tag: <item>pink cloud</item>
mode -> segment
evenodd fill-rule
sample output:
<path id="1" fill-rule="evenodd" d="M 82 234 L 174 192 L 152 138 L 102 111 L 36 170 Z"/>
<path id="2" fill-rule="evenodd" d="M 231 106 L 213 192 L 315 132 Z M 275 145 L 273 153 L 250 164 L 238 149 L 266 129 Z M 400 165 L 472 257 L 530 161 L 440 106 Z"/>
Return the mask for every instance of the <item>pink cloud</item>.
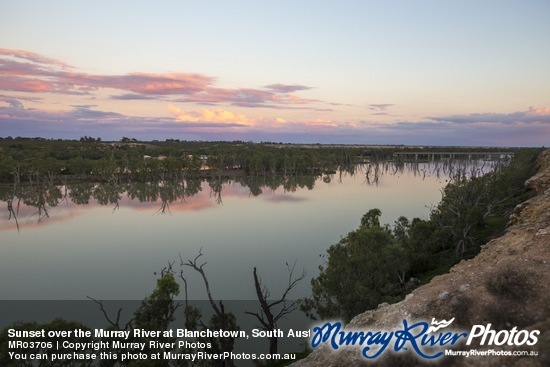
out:
<path id="1" fill-rule="evenodd" d="M 238 106 L 276 108 L 297 108 L 290 105 L 304 105 L 320 101 L 302 98 L 290 93 L 311 88 L 299 85 L 274 84 L 266 86 L 266 90 L 250 88 L 218 88 L 213 85 L 215 78 L 205 75 L 194 73 L 147 73 L 139 72 L 120 75 L 98 75 L 73 71 L 75 69 L 63 62 L 28 51 L 0 49 L 0 90 L 28 92 L 44 92 L 70 94 L 89 94 L 95 90 L 108 88 L 125 92 L 111 97 L 113 99 L 144 99 L 150 96 L 154 97 L 163 96 L 183 96 L 176 102 L 187 102 L 209 104 L 227 103 Z"/>
<path id="2" fill-rule="evenodd" d="M 98 88 L 110 88 L 130 91 L 136 93 L 146 95 L 190 94 L 196 93 L 205 89 L 213 80 L 213 78 L 197 74 L 179 73 L 167 73 L 163 74 L 143 73 L 135 73 L 124 75 L 116 75 L 110 76 L 102 75 L 78 74 L 66 73 L 61 77 L 69 83 L 88 86 Z"/>
<path id="3" fill-rule="evenodd" d="M 212 122 L 227 123 L 245 125 L 253 125 L 255 121 L 243 114 L 233 112 L 222 109 L 203 109 L 199 111 L 185 111 L 175 106 L 170 104 L 169 109 L 171 113 L 177 120 L 185 122 Z"/>
<path id="4" fill-rule="evenodd" d="M 270 91 L 247 88 L 232 89 L 212 88 L 207 88 L 205 90 L 179 100 L 181 102 L 207 103 L 211 104 L 220 103 L 231 103 L 232 105 L 246 107 L 277 108 L 287 108 L 288 105 L 303 105 L 316 102 L 320 102 L 318 100 L 306 99 L 290 94 L 281 94 Z"/>
<path id="5" fill-rule="evenodd" d="M 24 50 L 12 50 L 8 49 L 0 48 L 0 55 L 10 56 L 40 64 L 46 64 L 58 66 L 64 68 L 71 68 L 73 67 L 64 62 L 51 58 L 49 58 L 33 52 Z"/>
<path id="6" fill-rule="evenodd" d="M 548 107 L 544 107 L 530 106 L 528 112 L 527 110 L 526 115 L 535 116 L 541 116 L 550 115 L 550 108 Z"/>
<path id="7" fill-rule="evenodd" d="M 0 70 L 3 75 L 0 79 L 0 89 L 14 91 L 70 93 L 81 93 L 83 89 L 89 91 L 102 88 L 109 88 L 132 92 L 143 95 L 187 95 L 197 93 L 206 89 L 215 79 L 211 77 L 194 73 L 133 73 L 122 75 L 97 75 L 77 72 L 67 71 L 70 66 L 60 61 L 52 59 L 27 51 L 23 51 L 0 49 Z"/>
<path id="8" fill-rule="evenodd" d="M 3 75 L 28 76 L 33 76 L 50 77 L 55 76 L 57 72 L 49 65 L 45 67 L 42 65 L 25 62 L 18 60 L 14 60 L 6 58 L 0 53 L 0 70 Z"/>
<path id="9" fill-rule="evenodd" d="M 34 79 L 22 77 L 14 76 L 0 76 L 0 90 L 10 91 L 31 92 L 46 92 L 55 91 L 59 89 L 55 84 L 47 80 Z"/>

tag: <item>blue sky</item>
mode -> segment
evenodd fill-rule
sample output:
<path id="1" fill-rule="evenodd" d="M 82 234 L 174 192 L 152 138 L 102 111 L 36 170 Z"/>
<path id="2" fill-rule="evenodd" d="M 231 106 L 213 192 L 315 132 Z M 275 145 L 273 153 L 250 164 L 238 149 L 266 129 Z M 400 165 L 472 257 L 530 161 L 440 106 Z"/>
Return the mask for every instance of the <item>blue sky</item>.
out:
<path id="1" fill-rule="evenodd" d="M 140 139 L 237 140 L 330 143 L 532 146 L 548 145 L 550 134 L 550 2 L 541 0 L 505 1 L 285 1 L 270 2 L 246 1 L 8 1 L 0 3 L 0 136 L 38 136 L 72 138 L 88 135 L 117 140 L 126 135 Z"/>

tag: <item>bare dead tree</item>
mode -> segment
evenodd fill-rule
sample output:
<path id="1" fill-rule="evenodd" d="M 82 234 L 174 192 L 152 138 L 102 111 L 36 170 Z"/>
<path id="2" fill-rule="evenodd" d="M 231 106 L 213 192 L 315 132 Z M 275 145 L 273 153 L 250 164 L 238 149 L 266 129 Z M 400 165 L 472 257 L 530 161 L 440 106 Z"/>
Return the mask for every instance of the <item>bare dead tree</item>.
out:
<path id="1" fill-rule="evenodd" d="M 202 248 L 201 248 L 198 255 L 191 261 L 189 258 L 185 263 L 180 254 L 181 266 L 188 266 L 192 268 L 196 271 L 201 275 L 204 282 L 210 304 L 213 309 L 218 316 L 221 312 L 214 301 L 211 292 L 209 283 L 205 272 L 203 267 L 208 263 L 206 262 L 199 265 L 197 262 L 202 255 L 203 257 Z"/>
<path id="2" fill-rule="evenodd" d="M 262 286 L 261 280 L 258 276 L 256 266 L 253 271 L 254 281 L 257 298 L 260 303 L 260 312 L 254 312 L 246 311 L 245 314 L 254 316 L 259 322 L 263 330 L 268 331 L 272 331 L 269 338 L 269 353 L 273 354 L 277 353 L 278 345 L 278 338 L 274 331 L 277 327 L 277 322 L 282 318 L 296 310 L 299 305 L 299 300 L 289 302 L 287 298 L 290 291 L 302 280 L 306 277 L 307 273 L 304 269 L 300 275 L 295 277 L 294 274 L 296 262 L 291 267 L 286 263 L 289 273 L 287 286 L 280 298 L 270 301 L 271 295 L 266 286 Z"/>
<path id="3" fill-rule="evenodd" d="M 128 329 L 132 330 L 133 328 L 132 324 L 133 322 L 133 318 L 128 321 L 123 328 L 120 324 L 120 321 L 121 313 L 123 309 L 122 307 L 119 308 L 116 315 L 116 317 L 113 322 L 113 320 L 109 315 L 103 304 L 103 300 L 97 300 L 89 296 L 86 297 L 91 300 L 98 305 L 100 310 L 109 324 L 110 324 L 118 330 L 128 330 Z"/>
<path id="4" fill-rule="evenodd" d="M 225 330 L 236 327 L 233 315 L 226 313 L 224 305 L 221 299 L 217 305 L 212 295 L 209 282 L 205 272 L 204 267 L 207 263 L 207 262 L 200 264 L 198 262 L 199 258 L 203 256 L 202 249 L 201 247 L 198 255 L 192 260 L 184 261 L 180 253 L 181 266 L 187 266 L 192 268 L 200 274 L 203 280 L 210 304 L 214 312 L 214 322 L 218 328 Z M 234 338 L 219 338 L 219 352 L 223 353 L 228 352 L 232 352 L 234 343 Z M 231 358 L 227 359 L 219 360 L 219 367 L 233 367 L 235 362 Z"/>

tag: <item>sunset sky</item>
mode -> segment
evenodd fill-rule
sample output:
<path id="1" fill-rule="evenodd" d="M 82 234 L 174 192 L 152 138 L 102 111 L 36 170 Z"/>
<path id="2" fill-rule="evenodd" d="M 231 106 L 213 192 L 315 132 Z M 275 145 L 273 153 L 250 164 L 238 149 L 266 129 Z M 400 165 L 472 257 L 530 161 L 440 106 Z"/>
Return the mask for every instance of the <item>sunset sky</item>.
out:
<path id="1" fill-rule="evenodd" d="M 306 143 L 458 145 L 479 146 L 549 146 L 550 135 L 550 1 L 544 0 L 295 1 L 113 1 L 1 0 L 0 5 L 0 137 L 13 136 L 59 138 L 100 137 L 104 140 L 119 140 L 124 136 L 145 140 L 159 139 L 264 141 Z"/>

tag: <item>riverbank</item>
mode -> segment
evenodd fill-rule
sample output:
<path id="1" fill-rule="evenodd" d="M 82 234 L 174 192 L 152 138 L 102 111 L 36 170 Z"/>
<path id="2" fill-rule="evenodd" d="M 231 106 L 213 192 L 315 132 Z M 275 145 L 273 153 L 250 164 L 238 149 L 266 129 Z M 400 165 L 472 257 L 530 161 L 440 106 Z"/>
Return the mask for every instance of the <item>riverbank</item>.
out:
<path id="1" fill-rule="evenodd" d="M 539 330 L 538 343 L 531 347 L 506 345 L 497 347 L 484 345 L 468 346 L 479 351 L 494 349 L 507 351 L 530 350 L 539 352 L 536 357 L 479 356 L 475 357 L 444 357 L 440 362 L 446 366 L 500 366 L 505 365 L 515 367 L 534 366 L 547 366 L 550 362 L 550 311 L 548 294 L 550 294 L 550 160 L 550 150 L 546 150 L 538 156 L 538 173 L 526 182 L 526 186 L 534 190 L 537 195 L 517 206 L 505 234 L 488 242 L 477 256 L 454 266 L 448 274 L 435 277 L 430 283 L 416 289 L 402 301 L 393 305 L 382 304 L 375 310 L 368 311 L 353 318 L 346 328 L 360 330 L 394 330 L 398 327 L 403 327 L 403 320 L 448 320 L 455 318 L 453 326 L 468 330 L 474 325 L 491 323 L 494 330 Z M 359 348 L 346 348 L 335 351 L 328 345 L 315 350 L 310 356 L 292 365 L 296 367 L 329 366 L 354 366 L 366 364 L 366 360 L 361 356 Z M 410 354 L 398 353 L 385 353 L 384 357 L 374 362 L 369 360 L 369 365 L 392 366 L 422 365 L 422 360 Z"/>

